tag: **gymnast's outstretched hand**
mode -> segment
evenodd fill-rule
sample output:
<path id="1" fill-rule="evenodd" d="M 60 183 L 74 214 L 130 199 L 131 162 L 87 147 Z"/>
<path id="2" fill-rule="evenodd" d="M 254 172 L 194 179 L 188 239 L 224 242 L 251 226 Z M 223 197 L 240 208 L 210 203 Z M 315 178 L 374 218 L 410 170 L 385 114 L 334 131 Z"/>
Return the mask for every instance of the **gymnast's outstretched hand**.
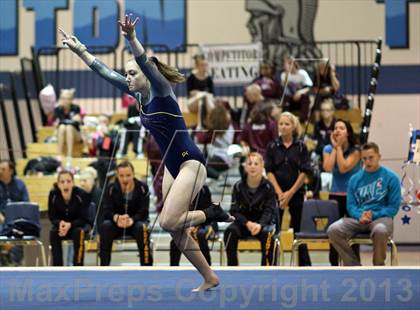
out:
<path id="1" fill-rule="evenodd" d="M 123 36 L 127 38 L 127 40 L 131 41 L 135 39 L 136 37 L 135 24 L 139 21 L 139 17 L 136 17 L 133 21 L 132 14 L 127 15 L 126 13 L 124 21 L 122 23 L 119 19 L 118 22 L 121 28 L 121 32 Z"/>
<path id="2" fill-rule="evenodd" d="M 86 46 L 79 41 L 76 36 L 71 36 L 65 32 L 62 28 L 59 27 L 58 30 L 62 37 L 62 43 L 66 45 L 75 53 L 79 55 L 80 55 L 87 50 Z"/>

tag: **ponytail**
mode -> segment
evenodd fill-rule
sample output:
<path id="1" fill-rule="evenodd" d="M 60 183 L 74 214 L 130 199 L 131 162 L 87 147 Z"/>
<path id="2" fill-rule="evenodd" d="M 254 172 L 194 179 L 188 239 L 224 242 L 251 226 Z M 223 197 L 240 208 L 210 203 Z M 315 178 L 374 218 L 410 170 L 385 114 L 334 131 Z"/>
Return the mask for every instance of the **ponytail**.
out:
<path id="1" fill-rule="evenodd" d="M 180 83 L 185 82 L 185 78 L 184 75 L 179 72 L 176 68 L 169 65 L 163 63 L 159 61 L 156 57 L 153 56 L 149 58 L 155 63 L 159 71 L 169 82 L 174 83 Z"/>

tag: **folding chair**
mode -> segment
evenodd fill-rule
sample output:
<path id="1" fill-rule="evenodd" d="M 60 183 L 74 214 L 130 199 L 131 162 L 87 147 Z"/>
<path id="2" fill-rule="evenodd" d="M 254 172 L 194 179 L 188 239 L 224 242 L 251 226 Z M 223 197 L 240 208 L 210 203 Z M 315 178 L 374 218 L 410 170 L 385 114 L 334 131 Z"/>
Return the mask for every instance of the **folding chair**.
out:
<path id="1" fill-rule="evenodd" d="M 5 216 L 5 226 L 10 225 L 17 222 L 22 221 L 30 222 L 36 226 L 41 227 L 40 222 L 40 218 L 39 205 L 35 203 L 27 202 L 11 202 L 6 205 L 4 212 Z M 39 238 L 39 236 L 33 235 L 24 235 L 19 238 L 2 235 L 0 238 L 0 244 L 6 244 L 26 246 L 37 246 L 40 251 L 38 252 L 41 256 L 41 262 L 44 267 L 47 264 L 44 246 L 42 242 Z M 38 263 L 39 255 L 36 262 L 38 267 Z"/>
<path id="2" fill-rule="evenodd" d="M 365 233 L 363 234 L 357 234 L 350 239 L 349 241 L 349 245 L 352 246 L 353 244 L 368 245 L 372 245 L 373 241 L 371 240 L 370 235 L 369 233 Z M 391 237 L 390 236 L 387 242 L 387 243 L 390 247 L 391 259 L 391 266 L 398 266 L 398 255 L 397 248 L 395 243 Z"/>
<path id="3" fill-rule="evenodd" d="M 298 265 L 298 256 L 297 254 L 299 246 L 303 244 L 307 244 L 313 242 L 329 242 L 328 236 L 326 232 L 329 226 L 340 218 L 337 202 L 333 200 L 305 200 L 303 207 L 300 231 L 295 233 L 292 249 L 291 265 Z"/>

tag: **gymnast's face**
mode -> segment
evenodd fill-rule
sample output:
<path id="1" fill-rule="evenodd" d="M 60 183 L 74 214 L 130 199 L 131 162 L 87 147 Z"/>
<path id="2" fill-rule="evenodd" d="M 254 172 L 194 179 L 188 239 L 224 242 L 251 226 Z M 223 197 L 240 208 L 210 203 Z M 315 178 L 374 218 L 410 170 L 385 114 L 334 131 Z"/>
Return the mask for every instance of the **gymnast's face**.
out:
<path id="1" fill-rule="evenodd" d="M 128 61 L 125 68 L 126 74 L 126 80 L 129 90 L 135 92 L 141 92 L 147 89 L 147 84 L 148 86 L 147 80 L 143 73 L 140 69 L 136 62 L 133 60 L 129 60 L 131 61 Z"/>

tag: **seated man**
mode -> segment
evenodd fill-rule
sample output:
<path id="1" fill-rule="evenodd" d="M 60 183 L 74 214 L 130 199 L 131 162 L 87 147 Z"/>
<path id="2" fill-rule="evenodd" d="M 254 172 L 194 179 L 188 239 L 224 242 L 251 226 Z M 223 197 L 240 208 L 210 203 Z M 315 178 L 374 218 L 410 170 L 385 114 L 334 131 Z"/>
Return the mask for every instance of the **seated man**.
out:
<path id="1" fill-rule="evenodd" d="M 148 186 L 134 177 L 134 167 L 129 161 L 124 161 L 117 165 L 117 175 L 118 181 L 109 185 L 105 193 L 104 212 L 104 221 L 100 229 L 100 252 L 101 266 L 109 266 L 111 259 L 112 241 L 118 237 L 123 237 L 130 236 L 136 239 L 140 255 L 140 261 L 141 265 L 153 265 L 153 260 L 152 253 L 150 249 L 150 238 L 148 226 L 149 218 L 149 200 L 150 196 Z"/>
<path id="2" fill-rule="evenodd" d="M 209 224 L 202 224 L 198 226 L 194 227 L 188 227 L 187 229 L 190 234 L 195 241 L 198 242 L 200 249 L 207 261 L 209 265 L 211 265 L 210 248 L 209 250 L 208 240 L 215 237 L 217 229 L 217 221 Z M 205 184 L 191 205 L 191 209 L 196 210 L 204 210 L 212 204 L 211 193 L 208 187 Z M 173 239 L 172 239 L 170 243 L 170 266 L 179 266 L 180 261 L 181 253 Z"/>
<path id="3" fill-rule="evenodd" d="M 8 160 L 1 160 L 0 163 L 0 234 L 5 220 L 3 212 L 8 202 L 20 202 L 29 201 L 29 195 L 26 186 L 23 181 L 15 177 L 15 168 L 14 163 Z M 23 256 L 23 248 L 20 246 L 15 246 L 8 253 L 7 257 L 0 258 L 0 266 L 2 261 L 6 262 L 11 263 L 19 264 Z M 0 256 L 5 256 L 7 255 L 2 255 L 0 252 Z"/>
<path id="4" fill-rule="evenodd" d="M 231 215 L 235 217 L 235 221 L 228 226 L 224 234 L 228 265 L 237 267 L 238 263 L 237 251 L 239 239 L 246 237 L 253 236 L 259 239 L 261 243 L 262 255 L 261 265 L 273 265 L 273 249 L 274 243 L 272 238 L 275 228 L 275 219 L 276 197 L 274 190 L 270 182 L 263 177 L 264 162 L 262 156 L 258 153 L 250 153 L 245 163 L 246 179 L 238 181 L 234 186 L 232 197 Z"/>
<path id="5" fill-rule="evenodd" d="M 347 193 L 347 210 L 350 217 L 345 217 L 332 224 L 327 231 L 330 241 L 341 257 L 345 266 L 361 266 L 360 260 L 349 245 L 348 241 L 355 235 L 359 233 L 369 233 L 373 243 L 373 265 L 385 265 L 387 239 L 393 234 L 393 217 L 397 214 L 401 199 L 400 181 L 397 175 L 389 169 L 380 165 L 381 156 L 377 144 L 371 142 L 362 146 L 361 151 L 361 157 L 365 168 L 352 176 L 349 182 Z"/>

